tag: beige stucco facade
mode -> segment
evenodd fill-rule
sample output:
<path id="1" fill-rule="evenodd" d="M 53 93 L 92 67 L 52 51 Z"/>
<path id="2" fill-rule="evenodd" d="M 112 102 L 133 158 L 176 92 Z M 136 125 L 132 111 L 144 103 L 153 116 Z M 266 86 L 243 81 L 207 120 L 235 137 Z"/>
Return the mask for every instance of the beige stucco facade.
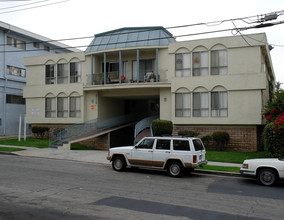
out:
<path id="1" fill-rule="evenodd" d="M 173 42 L 166 46 L 133 47 L 101 51 L 93 53 L 70 53 L 26 58 L 24 62 L 27 67 L 27 85 L 24 89 L 24 97 L 26 101 L 27 122 L 31 124 L 63 125 L 81 123 L 98 118 L 102 119 L 114 117 L 137 111 L 154 115 L 151 102 L 157 104 L 160 119 L 171 120 L 176 127 L 192 126 L 223 127 L 255 127 L 264 124 L 262 113 L 269 98 L 269 85 L 274 83 L 275 79 L 265 33 L 249 35 L 245 40 L 241 36 L 225 37 L 179 42 Z M 193 97 L 190 101 L 191 111 L 190 116 L 182 117 L 176 117 L 176 105 L 175 94 L 184 92 L 192 94 L 198 92 L 204 92 L 209 94 L 209 103 L 211 103 L 210 93 L 217 91 L 227 92 L 227 117 L 213 117 L 211 113 L 211 104 L 208 108 L 209 114 L 205 117 L 193 117 Z M 190 69 L 190 76 L 184 77 L 176 77 L 175 70 L 175 54 L 202 52 L 209 51 L 209 73 L 205 76 L 193 76 L 193 68 Z M 55 84 L 47 85 L 45 79 L 45 66 L 51 64 L 70 63 L 78 61 L 81 65 L 81 80 L 75 83 Z M 80 117 L 46 117 L 46 97 L 71 97 L 73 93 L 80 97 Z M 152 65 L 159 65 L 152 71 L 159 76 L 159 80 L 154 82 L 136 82 L 136 71 L 134 63 L 137 59 L 137 53 L 139 53 L 139 60 L 153 60 Z M 112 79 L 114 83 L 104 84 L 103 73 L 104 58 L 107 63 L 124 63 L 124 69 L 128 69 L 124 74 L 125 79 L 122 83 L 118 78 Z M 211 51 L 225 50 L 227 54 L 227 75 L 212 75 L 210 69 Z"/>

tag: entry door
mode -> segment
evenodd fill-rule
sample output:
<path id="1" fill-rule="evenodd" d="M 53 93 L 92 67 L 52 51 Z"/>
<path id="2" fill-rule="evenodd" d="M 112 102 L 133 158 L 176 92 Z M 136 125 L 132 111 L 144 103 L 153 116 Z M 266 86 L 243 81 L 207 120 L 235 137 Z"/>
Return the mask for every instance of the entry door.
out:
<path id="1" fill-rule="evenodd" d="M 134 148 L 133 149 L 131 153 L 131 159 L 129 159 L 129 161 L 132 165 L 147 166 L 152 166 L 153 154 L 154 139 L 149 138 L 145 138 L 142 142 Z"/>

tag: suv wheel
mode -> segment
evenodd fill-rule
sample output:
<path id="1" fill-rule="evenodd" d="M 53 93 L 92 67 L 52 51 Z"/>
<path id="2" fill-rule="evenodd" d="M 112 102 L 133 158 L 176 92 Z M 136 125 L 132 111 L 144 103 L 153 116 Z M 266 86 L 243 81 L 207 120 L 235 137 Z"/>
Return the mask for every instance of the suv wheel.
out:
<path id="1" fill-rule="evenodd" d="M 167 171 L 170 176 L 175 177 L 180 177 L 183 173 L 183 165 L 182 167 L 181 163 L 177 162 L 171 162 L 168 166 L 168 167 Z"/>
<path id="2" fill-rule="evenodd" d="M 125 159 L 121 156 L 117 156 L 113 159 L 112 164 L 112 168 L 116 171 L 121 171 L 125 170 L 126 166 L 126 164 Z"/>
<path id="3" fill-rule="evenodd" d="M 277 176 L 275 172 L 271 169 L 267 168 L 263 169 L 261 169 L 258 174 L 258 179 L 262 185 L 268 186 L 272 185 L 276 182 L 277 178 Z"/>

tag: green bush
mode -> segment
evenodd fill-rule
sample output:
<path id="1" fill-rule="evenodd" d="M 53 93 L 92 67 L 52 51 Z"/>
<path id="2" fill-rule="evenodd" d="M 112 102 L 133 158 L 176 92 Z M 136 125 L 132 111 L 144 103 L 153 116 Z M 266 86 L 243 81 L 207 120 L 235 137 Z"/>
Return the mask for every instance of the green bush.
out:
<path id="1" fill-rule="evenodd" d="M 171 121 L 165 120 L 153 120 L 152 125 L 153 131 L 153 135 L 156 136 L 167 135 L 171 135 L 173 130 L 173 125 Z"/>
<path id="2" fill-rule="evenodd" d="M 32 128 L 32 132 L 36 138 L 44 138 L 45 134 L 45 133 L 49 131 L 49 128 L 48 127 L 40 126 L 33 126 Z"/>
<path id="3" fill-rule="evenodd" d="M 274 158 L 284 158 L 284 128 L 280 128 L 279 130 L 276 130 L 275 124 L 273 121 L 265 126 L 265 128 L 263 132 L 264 144 L 266 150 L 267 148 L 268 152 L 268 156 Z"/>
<path id="4" fill-rule="evenodd" d="M 228 133 L 227 132 L 217 131 L 218 132 L 214 132 L 212 135 L 213 140 L 217 143 L 217 150 L 224 150 L 227 146 L 230 139 L 230 137 Z"/>
<path id="5" fill-rule="evenodd" d="M 178 132 L 178 135 L 181 136 L 195 137 L 199 136 L 199 133 L 194 131 L 186 130 L 182 130 Z"/>

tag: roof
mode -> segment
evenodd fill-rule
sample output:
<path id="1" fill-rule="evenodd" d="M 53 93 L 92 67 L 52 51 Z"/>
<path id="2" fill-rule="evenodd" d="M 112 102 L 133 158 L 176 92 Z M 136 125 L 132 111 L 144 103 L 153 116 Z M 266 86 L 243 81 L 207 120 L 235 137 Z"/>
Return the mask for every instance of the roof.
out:
<path id="1" fill-rule="evenodd" d="M 167 46 L 170 42 L 174 42 L 175 40 L 171 33 L 161 26 L 154 26 L 150 27 L 127 27 L 114 30 L 94 35 L 94 38 L 88 47 L 85 52 L 88 53 L 101 51 L 117 49 L 122 48 L 136 47 L 151 46 Z"/>
<path id="2" fill-rule="evenodd" d="M 56 47 L 66 49 L 67 51 L 74 52 L 81 52 L 81 50 L 74 48 L 72 48 L 68 45 L 61 43 L 57 41 L 53 41 L 52 39 L 48 38 L 42 36 L 26 30 L 20 28 L 6 23 L 0 21 L 0 29 L 13 32 L 34 39 L 38 41 L 42 41 L 48 43 L 46 44 L 52 45 Z"/>

